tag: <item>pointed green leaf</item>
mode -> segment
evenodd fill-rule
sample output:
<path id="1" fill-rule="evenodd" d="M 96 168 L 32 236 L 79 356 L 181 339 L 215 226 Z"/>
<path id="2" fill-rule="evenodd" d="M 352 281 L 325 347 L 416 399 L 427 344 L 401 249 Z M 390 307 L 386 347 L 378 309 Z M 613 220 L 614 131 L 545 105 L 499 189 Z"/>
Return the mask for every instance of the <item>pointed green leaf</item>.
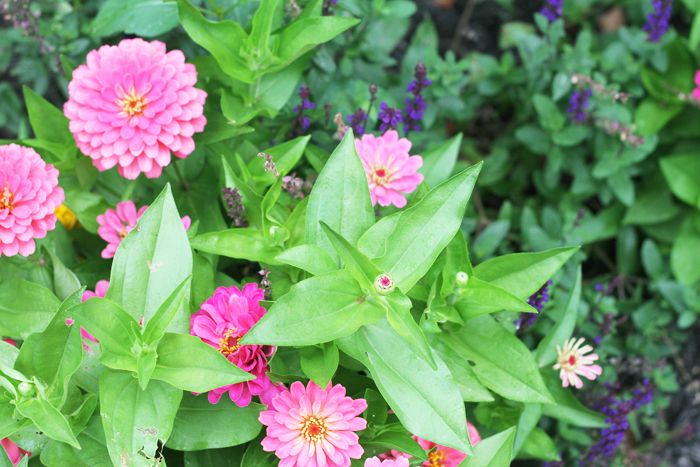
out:
<path id="1" fill-rule="evenodd" d="M 412 305 L 410 299 L 403 294 L 400 290 L 396 289 L 393 293 L 379 299 L 381 302 L 386 304 L 388 310 L 387 314 L 388 320 L 392 327 L 403 337 L 407 340 L 424 360 L 430 365 L 432 369 L 438 370 L 430 347 L 423 332 L 412 316 L 410 310 Z"/>
<path id="2" fill-rule="evenodd" d="M 185 297 L 189 295 L 189 289 L 191 284 L 192 276 L 191 274 L 179 284 L 160 306 L 156 312 L 146 324 L 143 333 L 143 342 L 148 345 L 153 343 L 160 339 L 174 318 L 177 312 L 180 308 Z"/>
<path id="3" fill-rule="evenodd" d="M 56 440 L 63 442 L 80 449 L 80 445 L 72 431 L 70 426 L 64 415 L 47 400 L 38 395 L 37 398 L 18 403 L 16 406 L 19 413 L 33 421 L 36 426 L 50 437 Z"/>
<path id="4" fill-rule="evenodd" d="M 490 307 L 493 311 L 506 309 L 507 310 L 530 313 L 537 313 L 537 310 L 526 302 L 492 283 L 486 282 L 475 277 L 471 277 L 468 281 L 467 286 L 459 291 L 458 296 L 467 300 L 467 301 Z M 467 320 L 477 316 L 467 312 L 466 315 L 462 312 L 462 319 Z"/>
<path id="5" fill-rule="evenodd" d="M 37 94 L 27 86 L 23 86 L 24 97 L 31 124 L 37 139 L 59 144 L 71 143 L 75 146 L 73 135 L 69 129 L 69 121 L 62 111 L 58 109 L 52 104 Z"/>
<path id="6" fill-rule="evenodd" d="M 287 250 L 276 256 L 276 260 L 301 269 L 306 271 L 314 275 L 320 275 L 330 273 L 336 271 L 337 267 L 334 261 L 325 251 L 318 247 L 313 245 L 301 245 Z"/>
<path id="7" fill-rule="evenodd" d="M 275 164 L 280 177 L 289 173 L 302 157 L 305 148 L 311 136 L 303 136 L 269 148 L 265 150 L 268 155 L 272 156 L 272 159 Z M 265 170 L 264 166 L 265 158 L 256 156 L 248 164 L 252 178 L 258 187 L 266 187 L 272 185 L 276 180 L 274 174 Z"/>
<path id="8" fill-rule="evenodd" d="M 455 166 L 459 152 L 462 140 L 462 133 L 460 133 L 437 147 L 422 153 L 423 161 L 423 166 L 417 171 L 424 175 L 424 181 L 428 188 L 435 187 L 447 180 L 451 176 Z"/>
<path id="9" fill-rule="evenodd" d="M 144 352 L 139 355 L 137 362 L 137 374 L 140 387 L 142 390 L 146 390 L 149 381 L 155 369 L 157 356 L 155 352 Z"/>
<path id="10" fill-rule="evenodd" d="M 274 258 L 283 251 L 279 246 L 270 246 L 266 240 L 262 231 L 249 229 L 235 228 L 217 232 L 212 232 L 197 236 L 191 240 L 191 246 L 201 252 L 215 254 L 235 258 L 245 259 L 252 261 L 264 262 L 273 265 L 282 264 Z"/>
<path id="11" fill-rule="evenodd" d="M 536 427 L 543 413 L 543 407 L 549 407 L 551 405 L 543 406 L 543 404 L 533 403 L 525 403 L 523 412 L 522 412 L 518 421 L 517 431 L 513 448 L 513 458 L 519 452 L 532 430 Z"/>
<path id="12" fill-rule="evenodd" d="M 332 377 L 335 373 L 338 367 L 339 359 L 339 354 L 336 345 L 332 342 L 328 342 L 317 346 L 307 346 L 299 350 L 301 367 L 305 374 L 321 388 L 327 387 Z"/>
<path id="13" fill-rule="evenodd" d="M 429 334 L 427 337 L 431 346 L 440 357 L 449 369 L 464 401 L 469 402 L 494 401 L 494 398 L 481 382 L 471 367 L 468 360 L 463 357 L 459 352 L 450 347 L 450 341 L 440 337 L 440 334 Z"/>
<path id="14" fill-rule="evenodd" d="M 592 410 L 585 406 L 574 394 L 571 388 L 563 388 L 556 372 L 548 369 L 543 369 L 544 378 L 548 388 L 556 401 L 556 405 L 547 405 L 543 407 L 543 414 L 549 417 L 555 418 L 571 425 L 586 428 L 604 428 L 608 426 L 606 422 L 606 416 L 600 412 Z"/>
<path id="15" fill-rule="evenodd" d="M 513 444 L 515 437 L 515 427 L 512 427 L 507 430 L 485 439 L 478 443 L 475 447 L 473 456 L 468 457 L 461 463 L 459 467 L 509 467 L 511 463 Z"/>
<path id="16" fill-rule="evenodd" d="M 0 285 L 0 335 L 17 337 L 43 331 L 51 320 L 61 303 L 53 293 L 44 287 L 17 277 L 14 277 L 3 281 Z"/>
<path id="17" fill-rule="evenodd" d="M 107 448 L 101 418 L 98 414 L 92 417 L 84 431 L 77 437 L 82 449 L 78 450 L 66 444 L 53 440 L 49 441 L 44 449 L 41 453 L 41 463 L 48 467 L 82 467 L 111 466 L 111 460 Z"/>
<path id="18" fill-rule="evenodd" d="M 385 453 L 389 450 L 394 450 L 408 454 L 424 461 L 429 461 L 425 451 L 413 438 L 406 434 L 392 431 L 385 431 L 368 442 L 363 444 L 367 457 L 374 454 L 381 454 Z"/>
<path id="19" fill-rule="evenodd" d="M 358 250 L 344 238 L 331 228 L 323 221 L 319 221 L 322 228 L 347 269 L 358 283 L 368 292 L 375 296 L 377 295 L 374 285 L 375 278 L 380 275 L 381 271 L 372 263 L 370 259 Z"/>
<path id="20" fill-rule="evenodd" d="M 346 30 L 360 22 L 360 19 L 338 16 L 324 16 L 311 18 L 301 17 L 291 23 L 274 36 L 279 38 L 279 49 L 276 51 L 276 55 L 283 59 L 290 61 L 295 59 L 313 48 L 317 45 L 329 41 Z"/>

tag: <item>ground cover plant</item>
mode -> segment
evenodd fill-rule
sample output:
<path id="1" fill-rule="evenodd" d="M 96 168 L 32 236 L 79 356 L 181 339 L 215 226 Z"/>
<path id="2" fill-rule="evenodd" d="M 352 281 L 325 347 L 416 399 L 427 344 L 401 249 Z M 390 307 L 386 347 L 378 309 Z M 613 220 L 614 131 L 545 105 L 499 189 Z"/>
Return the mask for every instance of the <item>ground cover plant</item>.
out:
<path id="1" fill-rule="evenodd" d="M 479 0 L 88 0 L 69 2 L 3 1 L 0 49 L 0 435 L 0 466 L 316 467 L 689 466 L 699 464 L 700 371 L 697 343 L 700 306 L 700 130 L 700 3 L 693 0 L 547 0 L 541 1 Z"/>

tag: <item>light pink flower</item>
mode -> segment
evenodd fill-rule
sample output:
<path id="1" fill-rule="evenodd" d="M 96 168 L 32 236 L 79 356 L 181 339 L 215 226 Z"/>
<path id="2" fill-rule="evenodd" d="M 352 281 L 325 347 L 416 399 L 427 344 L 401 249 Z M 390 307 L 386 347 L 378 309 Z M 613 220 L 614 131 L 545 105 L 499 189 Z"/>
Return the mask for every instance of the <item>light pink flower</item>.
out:
<path id="1" fill-rule="evenodd" d="M 697 87 L 697 88 L 693 89 L 692 94 L 695 99 L 700 100 L 700 70 L 696 72 L 694 80 Z"/>
<path id="2" fill-rule="evenodd" d="M 0 255 L 13 256 L 18 253 L 25 257 L 34 253 L 36 248 L 35 239 L 44 238 L 49 230 L 54 230 L 57 218 L 54 213 L 64 200 L 64 190 L 58 186 L 59 171 L 52 165 L 47 165 L 33 149 L 13 144 L 0 146 Z"/>
<path id="3" fill-rule="evenodd" d="M 393 204 L 398 208 L 404 207 L 408 203 L 402 193 L 412 193 L 425 177 L 416 171 L 423 165 L 423 159 L 420 155 L 408 156 L 412 144 L 407 138 L 399 138 L 396 130 L 389 130 L 379 137 L 369 134 L 363 135 L 361 140 L 355 139 L 356 150 L 361 160 L 367 176 L 371 198 L 373 205 L 378 203 L 382 206 Z"/>
<path id="4" fill-rule="evenodd" d="M 102 172 L 118 165 L 120 175 L 133 180 L 143 171 L 148 178 L 156 178 L 171 161 L 171 153 L 183 159 L 194 150 L 193 133 L 203 131 L 207 119 L 202 114 L 207 93 L 193 86 L 197 81 L 197 72 L 194 65 L 185 63 L 185 55 L 179 50 L 166 51 L 165 44 L 158 41 L 148 42 L 137 38 L 123 40 L 116 46 L 105 45 L 88 53 L 86 63 L 73 71 L 73 78 L 69 84 L 69 99 L 64 106 L 64 113 L 70 121 L 70 129 L 80 150 L 91 158 L 94 165 Z"/>
<path id="5" fill-rule="evenodd" d="M 365 462 L 364 467 L 409 467 L 409 462 L 407 458 L 401 455 L 394 460 L 387 459 L 383 460 L 378 457 L 368 458 Z"/>
<path id="6" fill-rule="evenodd" d="M 266 309 L 260 306 L 259 301 L 264 299 L 264 290 L 259 288 L 256 283 L 249 283 L 244 286 L 242 291 L 236 287 L 219 287 L 211 298 L 202 304 L 200 310 L 191 316 L 191 334 L 200 337 L 204 342 L 217 349 L 232 363 L 255 376 L 254 380 L 221 387 L 209 392 L 208 397 L 211 403 L 216 404 L 224 393 L 228 392 L 231 400 L 241 407 L 249 405 L 253 395 L 260 395 L 271 387 L 271 381 L 267 375 L 268 367 L 268 357 L 272 356 L 275 350 L 275 346 L 249 345 L 238 345 L 239 340 L 266 314 Z M 272 392 L 280 389 L 273 387 Z"/>
<path id="7" fill-rule="evenodd" d="M 581 375 L 590 380 L 594 380 L 596 376 L 602 374 L 602 367 L 592 364 L 599 358 L 597 354 L 584 355 L 594 349 L 589 345 L 581 346 L 586 339 L 580 338 L 577 342 L 574 337 L 565 341 L 563 350 L 559 345 L 556 346 L 559 356 L 556 365 L 552 368 L 555 370 L 560 370 L 560 377 L 563 382 L 563 387 L 574 386 L 578 389 L 582 388 L 583 383 L 578 375 Z"/>
<path id="8" fill-rule="evenodd" d="M 360 459 L 364 451 L 355 432 L 366 429 L 367 421 L 357 416 L 367 408 L 366 400 L 347 397 L 345 388 L 341 385 L 329 385 L 323 390 L 310 380 L 306 387 L 300 382 L 294 382 L 291 386 L 291 391 L 285 391 L 273 399 L 271 408 L 260 413 L 259 419 L 262 424 L 267 426 L 267 435 L 261 443 L 264 451 L 274 452 L 280 460 L 279 467 L 349 467 L 352 459 Z"/>
<path id="9" fill-rule="evenodd" d="M 109 209 L 102 215 L 97 215 L 98 229 L 98 233 L 101 238 L 108 242 L 107 246 L 100 255 L 104 258 L 111 258 L 115 256 L 118 247 L 121 242 L 131 230 L 133 230 L 145 211 L 147 210 L 148 206 L 142 206 L 137 212 L 134 204 L 132 200 L 128 200 L 117 204 L 116 209 Z M 182 221 L 186 231 L 191 225 L 191 219 L 187 216 L 183 216 Z"/>

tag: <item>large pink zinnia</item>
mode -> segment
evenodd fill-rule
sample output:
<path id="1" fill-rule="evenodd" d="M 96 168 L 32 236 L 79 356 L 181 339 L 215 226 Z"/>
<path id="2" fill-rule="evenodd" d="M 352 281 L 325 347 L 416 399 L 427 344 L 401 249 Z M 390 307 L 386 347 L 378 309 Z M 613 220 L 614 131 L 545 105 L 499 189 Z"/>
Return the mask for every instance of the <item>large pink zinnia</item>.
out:
<path id="1" fill-rule="evenodd" d="M 294 382 L 291 386 L 291 391 L 285 391 L 273 399 L 271 409 L 261 412 L 259 418 L 260 422 L 267 426 L 267 435 L 261 443 L 264 450 L 270 452 L 274 451 L 280 460 L 279 467 L 349 467 L 352 459 L 360 459 L 364 451 L 355 432 L 366 428 L 367 421 L 363 418 L 357 416 L 367 408 L 366 400 L 347 397 L 345 388 L 340 385 L 329 385 L 324 391 L 311 380 L 306 387 L 300 382 Z"/>
<path id="2" fill-rule="evenodd" d="M 115 256 L 117 249 L 121 242 L 126 236 L 136 225 L 149 206 L 142 206 L 137 212 L 134 204 L 132 200 L 128 200 L 117 204 L 116 209 L 109 209 L 102 215 L 97 215 L 98 229 L 98 233 L 101 238 L 108 242 L 107 246 L 100 255 L 104 258 L 111 258 Z M 187 231 L 191 225 L 191 219 L 187 216 L 183 216 L 182 221 L 185 228 Z"/>
<path id="3" fill-rule="evenodd" d="M 117 46 L 106 45 L 87 54 L 87 65 L 82 65 L 73 71 L 73 78 L 69 84 L 69 99 L 64 106 L 64 113 L 70 120 L 70 129 L 80 150 L 91 158 L 94 165 L 101 171 L 108 170 L 118 164 L 120 175 L 133 180 L 143 171 L 148 178 L 156 178 L 171 161 L 171 150 L 178 158 L 184 158 L 194 150 L 193 133 L 203 131 L 207 119 L 203 115 L 203 107 L 207 93 L 193 86 L 197 81 L 197 73 L 194 65 L 185 63 L 185 55 L 179 50 L 166 51 L 165 44 L 158 41 L 148 42 L 138 38 L 122 40 Z"/>
<path id="4" fill-rule="evenodd" d="M 253 395 L 259 395 L 268 390 L 279 392 L 280 388 L 272 386 L 268 375 L 268 358 L 274 354 L 275 346 L 259 345 L 239 345 L 238 341 L 265 315 L 266 309 L 260 306 L 259 301 L 264 299 L 264 290 L 254 283 L 249 283 L 244 286 L 242 291 L 236 287 L 219 287 L 211 298 L 202 304 L 200 310 L 191 316 L 191 334 L 200 337 L 204 342 L 217 349 L 232 363 L 255 376 L 254 380 L 221 387 L 209 392 L 208 397 L 211 403 L 216 404 L 224 393 L 228 392 L 231 400 L 241 407 L 249 405 Z"/>
<path id="5" fill-rule="evenodd" d="M 18 253 L 26 257 L 35 252 L 36 246 L 34 239 L 45 238 L 47 231 L 54 230 L 57 218 L 54 213 L 64 200 L 64 190 L 58 186 L 58 170 L 52 165 L 47 165 L 33 149 L 13 144 L 0 146 L 0 255 L 13 256 Z"/>
<path id="6" fill-rule="evenodd" d="M 369 134 L 363 135 L 361 140 L 355 138 L 355 146 L 366 173 L 368 180 L 371 198 L 373 205 L 378 203 L 382 206 L 393 204 L 398 208 L 404 207 L 408 203 L 402 193 L 412 193 L 425 177 L 416 171 L 423 165 L 423 159 L 420 155 L 408 156 L 412 144 L 407 138 L 399 138 L 396 130 L 389 130 L 379 137 Z"/>

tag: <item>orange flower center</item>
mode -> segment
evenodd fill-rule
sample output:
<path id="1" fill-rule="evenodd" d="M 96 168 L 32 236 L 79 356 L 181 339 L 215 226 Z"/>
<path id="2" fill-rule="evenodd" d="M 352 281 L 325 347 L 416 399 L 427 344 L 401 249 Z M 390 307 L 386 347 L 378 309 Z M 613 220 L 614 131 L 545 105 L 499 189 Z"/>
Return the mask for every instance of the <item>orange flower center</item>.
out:
<path id="1" fill-rule="evenodd" d="M 143 96 L 137 95 L 135 89 L 133 89 L 122 99 L 117 99 L 116 104 L 121 108 L 123 113 L 129 116 L 137 116 L 142 115 L 144 109 L 149 101 Z"/>
<path id="2" fill-rule="evenodd" d="M 219 352 L 226 356 L 228 356 L 236 352 L 240 347 L 238 343 L 240 336 L 233 336 L 232 334 L 237 331 L 237 328 L 231 328 L 226 332 L 224 336 L 220 338 Z"/>
<path id="3" fill-rule="evenodd" d="M 14 196 L 9 190 L 9 185 L 7 182 L 0 198 L 0 212 L 5 209 L 9 209 L 11 213 L 15 206 L 13 205 Z"/>
<path id="4" fill-rule="evenodd" d="M 126 237 L 127 233 L 126 230 L 122 230 L 118 235 L 121 240 L 122 240 Z"/>
<path id="5" fill-rule="evenodd" d="M 431 452 L 428 454 L 429 462 L 429 466 L 432 467 L 442 467 L 445 465 L 441 463 L 445 458 L 445 452 L 441 451 L 433 451 L 435 452 Z"/>
<path id="6" fill-rule="evenodd" d="M 328 431 L 328 429 L 323 418 L 314 415 L 303 418 L 304 420 L 301 425 L 301 435 L 307 440 L 314 443 L 318 442 L 324 439 Z"/>

